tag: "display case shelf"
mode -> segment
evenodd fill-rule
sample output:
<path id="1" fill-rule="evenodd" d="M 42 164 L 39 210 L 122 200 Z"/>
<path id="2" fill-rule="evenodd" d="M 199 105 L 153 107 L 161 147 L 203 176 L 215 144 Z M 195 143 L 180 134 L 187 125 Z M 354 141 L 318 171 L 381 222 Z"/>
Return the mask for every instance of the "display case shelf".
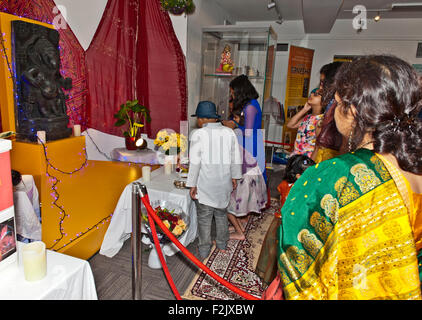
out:
<path id="1" fill-rule="evenodd" d="M 205 77 L 217 77 L 234 78 L 241 74 L 205 74 Z M 251 80 L 256 79 L 265 79 L 265 77 L 263 76 L 249 76 L 247 77 Z"/>
<path id="2" fill-rule="evenodd" d="M 259 94 L 259 102 L 262 108 L 265 100 L 271 96 L 272 92 L 272 81 L 275 59 L 277 36 L 271 27 L 254 27 L 226 25 L 222 26 L 209 26 L 202 29 L 202 55 L 201 88 L 200 99 L 212 101 L 216 104 L 218 112 L 225 121 L 229 116 L 229 82 L 241 74 L 247 75 Z M 227 44 L 231 50 L 231 58 L 233 61 L 233 72 L 217 72 L 220 65 L 221 54 Z"/>

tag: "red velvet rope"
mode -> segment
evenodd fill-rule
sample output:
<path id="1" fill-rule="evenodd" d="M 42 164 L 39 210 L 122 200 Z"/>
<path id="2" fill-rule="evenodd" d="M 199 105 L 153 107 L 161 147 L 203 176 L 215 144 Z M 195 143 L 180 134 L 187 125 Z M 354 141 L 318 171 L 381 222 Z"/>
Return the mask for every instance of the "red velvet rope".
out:
<path id="1" fill-rule="evenodd" d="M 141 198 L 141 199 L 148 212 L 148 216 L 151 216 L 158 225 L 175 245 L 194 263 L 200 268 L 204 271 L 210 276 L 225 286 L 232 291 L 244 298 L 248 300 L 260 300 L 260 299 L 246 292 L 245 292 L 234 286 L 229 282 L 219 276 L 206 266 L 200 261 L 181 244 L 176 237 L 172 234 L 158 217 L 153 209 L 150 204 L 148 194 Z M 171 277 L 170 275 L 167 276 Z"/>
<path id="2" fill-rule="evenodd" d="M 267 143 L 280 145 L 285 146 L 295 147 L 294 146 L 294 144 L 291 144 L 278 142 L 266 140 L 263 142 Z"/>

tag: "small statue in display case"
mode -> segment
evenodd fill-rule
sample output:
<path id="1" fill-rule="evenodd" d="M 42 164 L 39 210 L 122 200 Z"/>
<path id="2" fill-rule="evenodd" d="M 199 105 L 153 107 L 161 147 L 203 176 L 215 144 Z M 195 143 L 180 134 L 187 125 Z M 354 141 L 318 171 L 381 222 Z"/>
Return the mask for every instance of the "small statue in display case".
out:
<path id="1" fill-rule="evenodd" d="M 220 66 L 219 67 L 216 71 L 217 72 L 231 73 L 234 67 L 234 64 L 231 58 L 231 47 L 227 44 L 226 44 L 222 53 L 221 54 Z"/>

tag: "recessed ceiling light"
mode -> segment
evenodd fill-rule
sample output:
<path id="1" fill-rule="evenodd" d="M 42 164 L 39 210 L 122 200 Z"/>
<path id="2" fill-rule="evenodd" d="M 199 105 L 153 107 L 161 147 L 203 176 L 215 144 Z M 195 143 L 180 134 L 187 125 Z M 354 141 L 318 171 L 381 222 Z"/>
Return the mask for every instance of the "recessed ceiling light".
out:
<path id="1" fill-rule="evenodd" d="M 274 8 L 276 4 L 274 3 L 276 2 L 270 2 L 269 4 L 268 2 L 267 8 L 270 9 Z"/>
<path id="2" fill-rule="evenodd" d="M 374 18 L 375 22 L 376 22 L 380 21 L 381 17 L 379 13 L 377 13 L 377 14 Z"/>

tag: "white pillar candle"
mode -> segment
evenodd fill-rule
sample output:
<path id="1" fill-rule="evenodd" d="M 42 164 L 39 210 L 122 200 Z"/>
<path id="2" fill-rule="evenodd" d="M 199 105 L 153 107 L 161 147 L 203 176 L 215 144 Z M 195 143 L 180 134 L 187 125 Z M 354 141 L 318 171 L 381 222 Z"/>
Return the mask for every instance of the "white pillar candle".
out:
<path id="1" fill-rule="evenodd" d="M 79 124 L 75 124 L 73 127 L 74 136 L 77 137 L 77 136 L 81 136 L 81 126 Z"/>
<path id="2" fill-rule="evenodd" d="M 22 259 L 25 279 L 28 281 L 35 281 L 40 280 L 46 276 L 47 267 L 46 256 L 46 246 L 44 242 L 40 241 L 36 241 L 28 244 L 25 244 L 22 249 Z"/>
<path id="3" fill-rule="evenodd" d="M 151 167 L 149 166 L 143 166 L 142 169 L 142 174 L 143 182 L 150 182 L 151 178 Z"/>
<path id="4" fill-rule="evenodd" d="M 44 131 L 37 131 L 37 138 L 38 144 L 46 143 L 46 132 Z"/>
<path id="5" fill-rule="evenodd" d="M 164 164 L 164 171 L 166 175 L 170 175 L 172 173 L 173 165 L 171 161 L 166 161 Z"/>

